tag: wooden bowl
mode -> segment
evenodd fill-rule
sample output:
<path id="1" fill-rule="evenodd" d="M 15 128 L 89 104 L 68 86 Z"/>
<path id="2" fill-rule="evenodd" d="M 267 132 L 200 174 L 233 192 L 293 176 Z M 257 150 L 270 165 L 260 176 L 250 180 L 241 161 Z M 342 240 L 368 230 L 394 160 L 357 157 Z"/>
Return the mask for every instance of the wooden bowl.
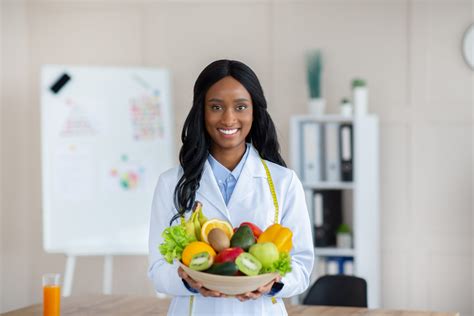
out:
<path id="1" fill-rule="evenodd" d="M 212 274 L 193 270 L 181 263 L 180 264 L 181 266 L 188 275 L 208 289 L 220 292 L 227 295 L 236 295 L 254 291 L 272 281 L 279 273 L 268 273 L 255 276 L 225 276 Z"/>

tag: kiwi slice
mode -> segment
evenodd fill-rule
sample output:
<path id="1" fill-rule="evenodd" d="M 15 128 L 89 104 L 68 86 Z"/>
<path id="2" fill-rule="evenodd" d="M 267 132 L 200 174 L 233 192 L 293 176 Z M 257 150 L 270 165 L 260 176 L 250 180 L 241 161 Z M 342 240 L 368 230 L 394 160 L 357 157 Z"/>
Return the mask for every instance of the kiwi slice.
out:
<path id="1" fill-rule="evenodd" d="M 202 271 L 208 269 L 213 263 L 213 257 L 207 252 L 202 252 L 195 254 L 192 258 L 190 262 L 189 267 L 190 268 L 197 271 Z"/>
<path id="2" fill-rule="evenodd" d="M 239 270 L 243 273 L 248 276 L 253 276 L 258 275 L 262 267 L 262 265 L 257 258 L 252 255 L 249 253 L 243 253 L 238 256 L 236 260 L 236 264 Z"/>

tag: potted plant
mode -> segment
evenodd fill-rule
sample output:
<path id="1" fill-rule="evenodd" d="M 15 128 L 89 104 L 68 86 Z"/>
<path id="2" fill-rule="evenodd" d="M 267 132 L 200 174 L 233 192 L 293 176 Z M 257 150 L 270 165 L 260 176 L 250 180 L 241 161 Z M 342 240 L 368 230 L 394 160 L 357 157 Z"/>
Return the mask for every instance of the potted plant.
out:
<path id="1" fill-rule="evenodd" d="M 340 225 L 339 225 L 336 231 L 337 235 L 336 236 L 336 243 L 338 248 L 352 248 L 352 236 L 350 227 L 346 224 L 342 224 Z"/>
<path id="2" fill-rule="evenodd" d="M 353 108 L 348 98 L 344 98 L 341 100 L 340 107 L 340 112 L 342 116 L 348 117 L 352 116 L 353 112 Z"/>
<path id="3" fill-rule="evenodd" d="M 356 116 L 362 116 L 367 114 L 368 102 L 368 92 L 367 85 L 365 80 L 359 78 L 355 78 L 352 82 L 353 99 L 354 107 L 354 111 Z"/>
<path id="4" fill-rule="evenodd" d="M 322 97 L 321 90 L 322 61 L 322 56 L 320 50 L 316 50 L 308 53 L 306 57 L 307 77 L 310 98 L 309 103 L 309 113 L 316 115 L 320 115 L 324 114 L 325 106 L 325 101 Z"/>

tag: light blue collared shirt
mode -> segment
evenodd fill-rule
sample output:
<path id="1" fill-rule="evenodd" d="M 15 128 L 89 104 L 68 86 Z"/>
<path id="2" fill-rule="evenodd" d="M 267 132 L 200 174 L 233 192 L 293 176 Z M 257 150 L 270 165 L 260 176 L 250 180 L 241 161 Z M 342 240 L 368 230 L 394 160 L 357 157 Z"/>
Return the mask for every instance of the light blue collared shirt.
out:
<path id="1" fill-rule="evenodd" d="M 242 158 L 234 170 L 230 171 L 225 167 L 210 154 L 209 153 L 208 160 L 222 195 L 226 204 L 227 205 L 233 192 L 246 161 L 250 151 L 250 144 L 246 144 L 246 150 Z"/>

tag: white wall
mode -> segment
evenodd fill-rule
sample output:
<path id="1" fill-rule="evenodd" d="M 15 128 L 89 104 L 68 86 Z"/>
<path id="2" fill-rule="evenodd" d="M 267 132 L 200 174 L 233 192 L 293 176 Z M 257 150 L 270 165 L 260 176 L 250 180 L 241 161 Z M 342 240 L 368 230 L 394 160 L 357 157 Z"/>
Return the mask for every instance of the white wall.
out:
<path id="1" fill-rule="evenodd" d="M 355 76 L 367 78 L 370 89 L 370 111 L 379 115 L 381 120 L 381 167 L 382 295 L 384 308 L 455 310 L 467 315 L 473 314 L 473 223 L 472 186 L 474 73 L 464 64 L 460 49 L 463 32 L 474 19 L 473 0 L 262 0 L 220 1 L 192 0 L 144 1 L 2 0 L 2 108 L 1 117 L 2 157 L 1 288 L 0 301 L 4 311 L 41 301 L 40 276 L 45 271 L 63 271 L 65 256 L 46 254 L 42 251 L 39 90 L 39 65 L 46 63 L 62 63 L 100 65 L 136 65 L 165 67 L 171 69 L 176 110 L 176 141 L 190 103 L 194 80 L 205 65 L 217 58 L 236 58 L 248 63 L 259 75 L 269 103 L 269 109 L 278 127 L 284 155 L 288 159 L 288 116 L 306 112 L 307 93 L 304 70 L 304 53 L 310 48 L 322 48 L 325 59 L 323 92 L 329 102 L 329 110 L 335 112 L 340 98 L 349 95 L 350 80 Z M 146 257 L 117 258 L 114 273 L 114 292 L 152 295 L 153 291 L 145 275 Z M 79 259 L 73 295 L 101 291 L 102 261 L 98 258 Z"/>

